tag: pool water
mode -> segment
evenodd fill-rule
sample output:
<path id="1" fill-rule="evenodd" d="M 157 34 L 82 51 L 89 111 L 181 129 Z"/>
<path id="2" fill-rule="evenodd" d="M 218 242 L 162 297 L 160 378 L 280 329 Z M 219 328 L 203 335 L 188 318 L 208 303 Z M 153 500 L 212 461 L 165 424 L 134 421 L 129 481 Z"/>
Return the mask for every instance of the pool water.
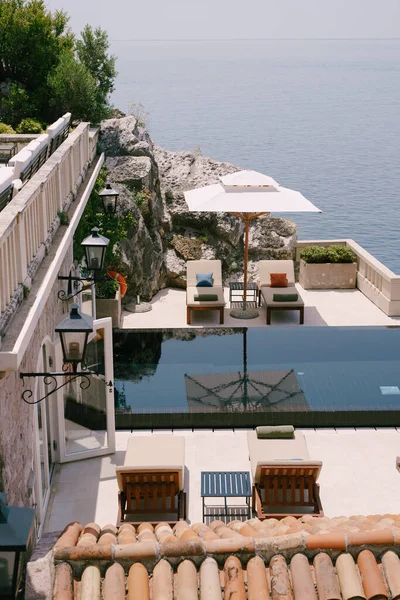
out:
<path id="1" fill-rule="evenodd" d="M 118 428 L 150 427 L 188 427 L 255 426 L 261 424 L 291 424 L 299 426 L 363 426 L 400 425 L 400 330 L 396 328 L 375 328 L 305 327 L 297 328 L 266 327 L 244 329 L 125 330 L 114 333 L 114 360 L 116 395 L 116 420 Z"/>

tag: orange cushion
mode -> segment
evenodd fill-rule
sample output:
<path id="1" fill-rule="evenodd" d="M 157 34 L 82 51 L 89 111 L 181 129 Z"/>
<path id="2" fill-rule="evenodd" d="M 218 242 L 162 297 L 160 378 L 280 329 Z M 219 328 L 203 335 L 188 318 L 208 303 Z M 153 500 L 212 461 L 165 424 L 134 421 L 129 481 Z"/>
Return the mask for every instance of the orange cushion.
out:
<path id="1" fill-rule="evenodd" d="M 287 287 L 288 282 L 286 273 L 271 273 L 270 275 L 270 279 L 271 287 Z"/>

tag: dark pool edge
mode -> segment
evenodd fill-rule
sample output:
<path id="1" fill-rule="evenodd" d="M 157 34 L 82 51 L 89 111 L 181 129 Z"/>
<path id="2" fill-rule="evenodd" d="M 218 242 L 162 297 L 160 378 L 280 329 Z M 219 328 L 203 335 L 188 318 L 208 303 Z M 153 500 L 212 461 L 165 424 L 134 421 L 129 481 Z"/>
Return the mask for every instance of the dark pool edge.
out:
<path id="1" fill-rule="evenodd" d="M 309 412 L 265 413 L 256 414 L 252 413 L 180 413 L 174 414 L 170 413 L 152 414 L 115 414 L 115 420 L 116 430 L 131 429 L 174 428 L 251 428 L 261 425 L 291 425 L 304 428 L 333 427 L 400 427 L 400 411 L 395 411 L 321 411 Z"/>

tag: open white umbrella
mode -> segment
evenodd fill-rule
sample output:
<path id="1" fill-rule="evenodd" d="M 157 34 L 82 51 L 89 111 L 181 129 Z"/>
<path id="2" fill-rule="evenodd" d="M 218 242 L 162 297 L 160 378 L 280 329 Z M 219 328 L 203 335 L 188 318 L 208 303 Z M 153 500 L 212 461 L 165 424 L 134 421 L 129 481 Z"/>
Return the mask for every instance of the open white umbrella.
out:
<path id="1" fill-rule="evenodd" d="M 307 212 L 314 212 L 318 213 L 323 212 L 316 207 L 299 192 L 281 186 L 272 178 L 252 170 L 243 170 L 220 178 L 220 183 L 207 186 L 184 192 L 185 199 L 191 212 L 228 212 L 245 221 L 244 268 L 244 291 L 243 296 L 245 313 L 233 315 L 245 318 L 255 317 L 259 313 L 246 311 L 247 272 L 248 254 L 248 240 L 250 222 L 259 217 L 272 212 L 282 213 Z"/>

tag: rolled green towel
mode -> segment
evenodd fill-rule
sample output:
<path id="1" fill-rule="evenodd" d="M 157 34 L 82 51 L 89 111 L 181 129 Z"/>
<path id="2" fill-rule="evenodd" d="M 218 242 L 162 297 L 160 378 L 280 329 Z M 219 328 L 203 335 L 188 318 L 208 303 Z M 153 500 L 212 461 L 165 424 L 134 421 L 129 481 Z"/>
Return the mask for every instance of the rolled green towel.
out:
<path id="1" fill-rule="evenodd" d="M 194 298 L 195 301 L 217 301 L 218 299 L 218 295 L 216 294 L 198 294 L 200 295 L 195 295 Z"/>
<path id="2" fill-rule="evenodd" d="M 273 294 L 273 301 L 276 302 L 294 302 L 298 300 L 298 294 Z"/>
<path id="3" fill-rule="evenodd" d="M 288 438 L 294 438 L 294 427 L 291 425 L 283 426 L 258 426 L 256 429 L 257 437 L 261 439 Z"/>

